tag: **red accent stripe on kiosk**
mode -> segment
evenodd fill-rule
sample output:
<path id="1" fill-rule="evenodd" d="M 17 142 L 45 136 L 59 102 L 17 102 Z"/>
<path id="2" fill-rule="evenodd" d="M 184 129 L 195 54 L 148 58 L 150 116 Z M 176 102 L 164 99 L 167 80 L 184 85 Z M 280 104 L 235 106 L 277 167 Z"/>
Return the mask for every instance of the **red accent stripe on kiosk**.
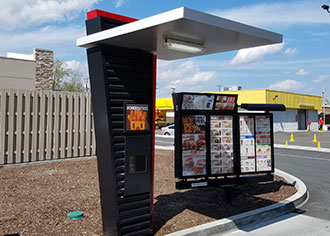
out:
<path id="1" fill-rule="evenodd" d="M 113 19 L 120 21 L 126 22 L 128 23 L 136 21 L 138 21 L 138 19 L 133 18 L 120 15 L 113 13 L 108 12 L 97 9 L 96 9 L 89 12 L 87 12 L 87 20 L 89 20 L 95 18 L 99 16 L 101 16 Z"/>
<path id="2" fill-rule="evenodd" d="M 154 174 L 155 148 L 155 112 L 156 94 L 156 79 L 157 61 L 157 57 L 155 54 L 153 57 L 153 96 L 152 119 L 153 122 L 152 127 L 152 226 L 154 223 L 154 181 Z"/>

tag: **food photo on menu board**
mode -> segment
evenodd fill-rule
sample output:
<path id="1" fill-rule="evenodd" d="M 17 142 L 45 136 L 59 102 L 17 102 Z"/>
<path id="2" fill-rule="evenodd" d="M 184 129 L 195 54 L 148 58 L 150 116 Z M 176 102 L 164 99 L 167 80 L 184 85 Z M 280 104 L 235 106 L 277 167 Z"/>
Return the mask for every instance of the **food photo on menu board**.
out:
<path id="1" fill-rule="evenodd" d="M 268 171 L 272 169 L 272 161 L 270 156 L 257 156 L 257 171 Z"/>
<path id="2" fill-rule="evenodd" d="M 256 160 L 254 156 L 250 156 L 249 158 L 249 156 L 245 157 L 246 156 L 241 156 L 241 172 L 244 173 L 250 172 L 254 172 L 256 171 L 255 168 L 255 162 Z"/>
<path id="3" fill-rule="evenodd" d="M 233 128 L 232 120 L 232 116 L 221 115 L 219 116 L 210 116 L 211 128 L 210 132 L 211 136 L 211 174 L 228 174 L 233 173 L 234 169 L 233 156 L 233 136 L 232 132 Z"/>
<path id="4" fill-rule="evenodd" d="M 183 128 L 182 141 L 182 154 L 183 170 L 182 175 L 185 176 L 206 175 L 206 142 L 205 138 L 206 122 L 206 116 L 202 115 L 187 115 L 182 117 Z"/>
<path id="5" fill-rule="evenodd" d="M 215 110 L 234 110 L 236 102 L 236 96 L 223 96 L 221 95 L 216 97 L 215 106 Z"/>
<path id="6" fill-rule="evenodd" d="M 187 110 L 211 110 L 213 107 L 214 100 L 214 96 L 212 95 L 198 95 L 188 94 L 184 94 L 183 96 L 182 109 Z"/>

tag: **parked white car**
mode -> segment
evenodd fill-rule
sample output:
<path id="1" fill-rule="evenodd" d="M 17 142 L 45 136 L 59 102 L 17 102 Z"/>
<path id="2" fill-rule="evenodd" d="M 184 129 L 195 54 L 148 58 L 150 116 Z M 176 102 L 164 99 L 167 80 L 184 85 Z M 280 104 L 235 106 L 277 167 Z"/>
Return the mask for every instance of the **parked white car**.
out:
<path id="1" fill-rule="evenodd" d="M 161 128 L 161 134 L 164 135 L 169 135 L 174 136 L 175 130 L 175 124 L 171 124 L 171 125 Z"/>

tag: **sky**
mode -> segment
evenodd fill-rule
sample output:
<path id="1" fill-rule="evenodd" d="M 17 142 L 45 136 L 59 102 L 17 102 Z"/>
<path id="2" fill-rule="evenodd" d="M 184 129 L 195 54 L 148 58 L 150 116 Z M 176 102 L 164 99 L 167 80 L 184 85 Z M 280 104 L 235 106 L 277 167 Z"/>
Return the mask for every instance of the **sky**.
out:
<path id="1" fill-rule="evenodd" d="M 169 97 L 174 87 L 176 92 L 187 91 L 206 92 L 217 91 L 225 86 L 240 86 L 244 89 L 270 89 L 316 95 L 321 96 L 323 88 L 327 91 L 326 97 L 330 98 L 330 14 L 320 7 L 324 4 L 330 5 L 330 0 L 299 0 L 295 1 L 285 0 L 224 0 L 220 1 L 210 0 L 170 0 L 164 1 L 144 0 L 0 0 L 0 56 L 6 56 L 7 52 L 13 52 L 27 54 L 32 54 L 34 48 L 41 48 L 54 50 L 54 58 L 66 62 L 69 67 L 81 73 L 84 77 L 88 75 L 86 49 L 76 47 L 76 39 L 85 35 L 85 27 L 86 13 L 91 10 L 98 9 L 135 18 L 141 19 L 180 7 L 186 7 L 278 33 L 283 35 L 283 43 L 274 45 L 251 48 L 186 59 L 171 61 L 157 60 L 157 97 Z"/>

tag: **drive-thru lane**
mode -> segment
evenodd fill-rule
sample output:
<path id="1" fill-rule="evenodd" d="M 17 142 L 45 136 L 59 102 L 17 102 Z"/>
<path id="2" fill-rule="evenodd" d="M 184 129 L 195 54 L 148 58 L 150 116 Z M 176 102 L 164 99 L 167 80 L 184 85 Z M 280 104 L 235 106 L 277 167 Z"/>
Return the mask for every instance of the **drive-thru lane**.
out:
<path id="1" fill-rule="evenodd" d="M 330 157 L 329 153 L 296 150 L 284 149 L 275 148 L 275 154 L 276 168 L 280 169 L 297 177 L 305 183 L 309 192 L 309 199 L 306 204 L 296 211 L 269 221 L 243 228 L 240 230 L 224 235 L 229 236 L 237 236 L 252 235 L 256 236 L 261 235 L 265 235 L 288 236 L 286 235 L 297 236 L 305 235 L 311 236 L 320 235 L 318 236 L 330 235 L 330 180 L 329 176 L 330 168 Z"/>
<path id="2" fill-rule="evenodd" d="M 310 196 L 309 200 L 302 208 L 306 213 L 308 215 L 325 219 L 330 221 L 330 154 L 328 153 L 299 150 L 283 149 L 275 148 L 275 167 L 299 178 L 306 184 Z M 174 149 L 174 136 L 166 136 L 156 135 L 156 145 L 170 149 Z"/>
<path id="3" fill-rule="evenodd" d="M 330 221 L 330 154 L 326 153 L 306 151 L 283 149 L 275 149 L 275 164 L 276 168 L 280 169 L 297 177 L 305 183 L 309 192 L 309 200 L 301 209 L 305 211 L 304 214 L 325 219 Z"/>
<path id="4" fill-rule="evenodd" d="M 174 136 L 168 136 L 157 134 L 155 136 L 155 145 L 156 149 L 161 149 L 174 150 Z"/>
<path id="5" fill-rule="evenodd" d="M 267 224 L 273 224 L 278 227 L 288 227 L 282 232 L 285 234 L 281 234 L 277 231 L 278 235 L 285 235 L 286 230 L 298 227 L 297 229 L 292 229 L 301 232 L 298 229 L 301 225 L 302 229 L 306 222 L 313 222 L 313 224 L 319 224 L 319 232 L 313 231 L 318 235 L 325 235 L 321 233 L 326 231 L 330 235 L 329 229 L 330 225 L 330 162 L 330 153 L 317 152 L 302 150 L 296 150 L 275 148 L 275 167 L 299 178 L 305 183 L 309 192 L 309 200 L 300 210 L 303 214 L 297 214 L 291 213 L 262 225 L 250 227 L 250 235 L 257 235 L 253 229 L 263 230 L 257 228 L 262 226 L 264 230 L 271 230 Z M 174 137 L 163 137 L 157 134 L 156 139 L 156 144 L 168 147 L 173 147 Z M 249 231 L 242 231 L 242 235 L 244 235 Z M 239 235 L 241 234 L 229 234 L 232 235 Z M 307 230 L 305 235 L 308 235 Z"/>

